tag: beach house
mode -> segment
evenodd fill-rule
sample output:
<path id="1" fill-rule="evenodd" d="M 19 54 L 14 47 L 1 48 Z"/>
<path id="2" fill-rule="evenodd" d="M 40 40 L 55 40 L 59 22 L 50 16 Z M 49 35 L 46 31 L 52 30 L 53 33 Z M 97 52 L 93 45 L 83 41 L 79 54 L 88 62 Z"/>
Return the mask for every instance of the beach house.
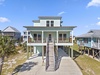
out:
<path id="1" fill-rule="evenodd" d="M 42 58 L 45 54 L 47 59 L 48 58 L 55 59 L 54 58 L 56 53 L 57 56 L 58 47 L 59 48 L 64 49 L 65 46 L 73 46 L 73 29 L 77 26 L 63 26 L 62 24 L 63 20 L 62 22 L 62 17 L 60 16 L 40 16 L 39 15 L 38 20 L 34 20 L 31 22 L 34 22 L 32 26 L 24 26 L 25 29 L 26 27 L 25 36 L 26 34 L 25 38 L 27 38 L 27 52 L 30 52 L 28 51 L 32 52 L 30 51 L 31 49 L 34 54 L 42 55 Z M 73 49 L 72 49 L 70 54 L 72 54 L 69 56 L 73 57 Z M 46 61 L 50 62 L 50 60 L 48 59 Z M 72 37 L 70 40 L 70 36 Z"/>

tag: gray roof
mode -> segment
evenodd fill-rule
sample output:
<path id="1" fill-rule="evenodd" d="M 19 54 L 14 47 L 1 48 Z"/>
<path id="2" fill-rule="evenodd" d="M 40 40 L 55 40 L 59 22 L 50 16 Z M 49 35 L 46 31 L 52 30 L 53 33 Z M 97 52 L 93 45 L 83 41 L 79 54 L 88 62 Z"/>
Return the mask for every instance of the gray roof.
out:
<path id="1" fill-rule="evenodd" d="M 21 32 L 16 29 L 16 28 L 9 26 L 7 27 L 2 31 L 5 32 Z"/>
<path id="2" fill-rule="evenodd" d="M 81 37 L 85 38 L 90 37 L 95 37 L 100 38 L 100 30 L 90 30 L 90 31 L 84 34 L 77 36 L 77 38 L 83 38 Z"/>
<path id="3" fill-rule="evenodd" d="M 29 28 L 68 28 L 73 27 L 71 28 L 76 28 L 78 26 L 58 26 L 52 27 L 40 26 L 24 26 L 22 27 Z"/>
<path id="4" fill-rule="evenodd" d="M 37 18 L 42 19 L 61 19 L 63 17 L 59 16 L 40 16 Z"/>
<path id="5" fill-rule="evenodd" d="M 32 20 L 32 22 L 40 22 L 40 20 Z"/>

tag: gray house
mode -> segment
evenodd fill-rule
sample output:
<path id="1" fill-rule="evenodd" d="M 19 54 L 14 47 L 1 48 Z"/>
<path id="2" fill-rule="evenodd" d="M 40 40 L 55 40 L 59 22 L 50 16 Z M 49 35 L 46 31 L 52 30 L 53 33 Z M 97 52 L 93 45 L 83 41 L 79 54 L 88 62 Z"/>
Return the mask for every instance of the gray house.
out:
<path id="1" fill-rule="evenodd" d="M 4 36 L 8 36 L 13 39 L 19 40 L 21 37 L 21 35 L 20 30 L 19 32 L 16 28 L 10 26 L 6 27 L 2 32 L 3 37 Z"/>
<path id="2" fill-rule="evenodd" d="M 88 50 L 88 54 L 92 54 L 94 58 L 95 56 L 98 57 L 98 55 L 100 59 L 100 30 L 90 30 L 90 31 L 84 34 L 77 36 L 77 44 L 80 46 L 84 46 L 85 49 L 83 50 Z M 90 51 L 90 52 L 89 53 L 89 51 Z"/>

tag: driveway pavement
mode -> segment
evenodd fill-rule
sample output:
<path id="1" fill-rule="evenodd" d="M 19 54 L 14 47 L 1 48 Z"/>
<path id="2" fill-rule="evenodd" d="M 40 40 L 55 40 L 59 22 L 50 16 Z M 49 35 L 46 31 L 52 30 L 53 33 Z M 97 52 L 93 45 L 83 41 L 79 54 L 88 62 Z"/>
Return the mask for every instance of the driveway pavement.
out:
<path id="1" fill-rule="evenodd" d="M 18 75 L 83 75 L 80 70 L 78 66 L 76 64 L 63 50 L 59 49 L 58 52 L 59 57 L 58 60 L 59 58 L 58 62 L 59 64 L 58 65 L 59 67 L 56 71 L 52 72 L 46 72 L 45 70 L 45 66 L 42 66 L 42 57 L 37 56 L 39 57 L 35 56 L 35 55 L 28 60 L 27 60 L 18 73 Z"/>

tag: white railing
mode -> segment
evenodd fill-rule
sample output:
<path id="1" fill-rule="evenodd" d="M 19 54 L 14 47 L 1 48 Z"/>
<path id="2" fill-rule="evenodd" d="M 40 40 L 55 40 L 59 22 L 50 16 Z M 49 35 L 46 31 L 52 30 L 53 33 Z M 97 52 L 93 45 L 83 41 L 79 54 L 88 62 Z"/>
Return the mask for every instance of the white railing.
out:
<path id="1" fill-rule="evenodd" d="M 92 48 L 100 49 L 100 43 L 94 42 L 92 44 Z"/>

